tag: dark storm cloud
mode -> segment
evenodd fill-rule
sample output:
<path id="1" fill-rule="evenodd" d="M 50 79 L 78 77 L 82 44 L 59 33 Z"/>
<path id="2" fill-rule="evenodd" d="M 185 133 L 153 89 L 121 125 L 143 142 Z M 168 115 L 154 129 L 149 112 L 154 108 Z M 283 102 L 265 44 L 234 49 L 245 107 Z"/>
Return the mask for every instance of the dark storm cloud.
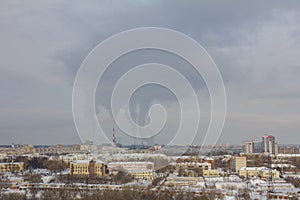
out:
<path id="1" fill-rule="evenodd" d="M 75 132 L 72 120 L 71 101 L 72 87 L 76 73 L 85 56 L 99 43 L 113 34 L 132 28 L 148 26 L 156 26 L 170 28 L 180 31 L 194 38 L 207 49 L 219 67 L 224 80 L 228 96 L 228 119 L 220 142 L 239 142 L 248 138 L 256 138 L 265 133 L 274 134 L 285 143 L 293 142 L 298 139 L 300 104 L 300 82 L 299 78 L 300 72 L 299 60 L 300 46 L 299 5 L 298 1 L 250 1 L 246 2 L 234 1 L 115 1 L 7 1 L 0 2 L 0 50 L 1 54 L 0 65 L 0 86 L 1 90 L 0 103 L 0 120 L 1 142 L 6 143 L 16 142 L 33 143 L 67 143 L 78 142 L 78 138 Z M 287 133 L 294 135 L 289 138 L 283 136 Z M 195 85 L 199 83 L 191 79 L 191 83 Z M 227 140 L 233 136 L 235 141 Z M 110 85 L 109 81 L 104 84 Z"/>

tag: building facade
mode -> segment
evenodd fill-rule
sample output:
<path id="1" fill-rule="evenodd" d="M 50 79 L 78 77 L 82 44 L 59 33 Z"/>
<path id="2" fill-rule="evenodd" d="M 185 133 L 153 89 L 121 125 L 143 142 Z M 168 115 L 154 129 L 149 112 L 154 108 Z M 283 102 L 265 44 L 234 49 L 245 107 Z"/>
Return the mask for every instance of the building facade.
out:
<path id="1" fill-rule="evenodd" d="M 278 147 L 278 153 L 281 154 L 298 154 L 300 153 L 299 146 L 280 146 L 282 147 Z"/>
<path id="2" fill-rule="evenodd" d="M 132 175 L 135 179 L 142 179 L 153 180 L 154 176 L 154 171 L 152 170 L 132 170 L 127 172 Z"/>
<path id="3" fill-rule="evenodd" d="M 117 170 L 118 171 L 125 171 L 130 174 L 136 179 L 151 179 L 152 181 L 154 174 L 154 163 L 152 162 L 140 162 L 134 161 L 136 162 L 112 162 L 108 164 L 108 168 L 110 172 Z"/>
<path id="4" fill-rule="evenodd" d="M 0 173 L 4 173 L 9 172 L 13 173 L 16 172 L 22 172 L 24 169 L 24 163 L 22 162 L 7 162 L 5 163 L 0 163 Z"/>
<path id="5" fill-rule="evenodd" d="M 138 170 L 154 170 L 154 163 L 152 162 L 112 162 L 108 164 L 108 168 L 110 169 L 117 170 L 131 171 Z"/>
<path id="6" fill-rule="evenodd" d="M 274 169 L 270 169 L 265 167 L 241 167 L 239 171 L 239 176 L 249 178 L 256 177 L 267 178 L 271 177 L 277 179 L 275 178 L 280 178 L 280 172 Z"/>
<path id="7" fill-rule="evenodd" d="M 278 153 L 278 146 L 276 142 L 275 141 L 275 137 L 271 135 L 266 135 L 262 137 L 263 151 L 263 153 L 269 153 L 275 155 L 279 154 Z"/>
<path id="8" fill-rule="evenodd" d="M 73 160 L 70 164 L 70 171 L 71 175 L 90 175 L 105 176 L 107 173 L 107 167 L 104 163 L 103 161 L 97 160 Z"/>
<path id="9" fill-rule="evenodd" d="M 238 156 L 240 157 L 235 157 L 231 159 L 230 164 L 230 165 L 231 170 L 238 172 L 239 169 L 243 167 L 247 167 L 247 161 L 246 157 L 244 157 Z"/>
<path id="10" fill-rule="evenodd" d="M 173 176 L 169 176 L 168 178 L 167 176 L 166 182 L 164 184 L 167 186 L 186 186 L 197 185 L 195 184 L 200 183 L 204 182 L 204 181 L 203 177 L 183 177 Z"/>
<path id="11" fill-rule="evenodd" d="M 261 153 L 266 153 L 276 155 L 278 154 L 278 145 L 275 140 L 275 137 L 271 135 L 266 135 L 262 137 L 262 141 L 249 141 L 245 143 L 245 152 L 246 154 Z"/>
<path id="12" fill-rule="evenodd" d="M 203 176 L 206 177 L 213 177 L 220 176 L 220 174 L 218 170 L 214 170 L 212 169 L 210 170 L 203 170 Z"/>
<path id="13" fill-rule="evenodd" d="M 263 153 L 263 145 L 261 141 L 248 141 L 250 142 L 246 142 L 245 145 L 245 150 L 246 154 L 261 153 Z"/>

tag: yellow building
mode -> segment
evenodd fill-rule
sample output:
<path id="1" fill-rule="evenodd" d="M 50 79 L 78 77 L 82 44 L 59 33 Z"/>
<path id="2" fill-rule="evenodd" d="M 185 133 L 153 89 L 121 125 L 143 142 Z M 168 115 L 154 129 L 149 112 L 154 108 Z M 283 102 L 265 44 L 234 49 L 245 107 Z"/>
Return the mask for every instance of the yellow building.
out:
<path id="1" fill-rule="evenodd" d="M 263 178 L 269 178 L 272 174 L 272 178 L 276 178 L 274 179 L 279 178 L 280 178 L 280 174 L 279 171 L 275 170 L 271 170 L 268 169 L 261 171 L 261 175 L 259 175 Z"/>
<path id="2" fill-rule="evenodd" d="M 203 170 L 203 176 L 206 177 L 212 177 L 219 176 L 219 171 L 217 170 Z"/>
<path id="3" fill-rule="evenodd" d="M 279 178 L 280 176 L 280 172 L 274 169 L 271 170 L 271 169 L 264 167 L 241 167 L 239 171 L 239 176 L 250 178 L 254 177 L 269 178 L 272 172 L 272 178 Z"/>
<path id="4" fill-rule="evenodd" d="M 247 162 L 246 157 L 234 157 L 231 161 L 230 166 L 232 170 L 238 172 L 240 168 L 245 167 L 247 167 Z"/>
<path id="5" fill-rule="evenodd" d="M 24 163 L 22 162 L 11 162 L 7 163 L 0 163 L 0 173 L 9 172 L 20 172 L 24 170 Z"/>
<path id="6" fill-rule="evenodd" d="M 254 177 L 258 177 L 260 173 L 260 168 L 258 167 L 242 167 L 244 168 L 240 168 L 239 172 L 239 176 L 243 177 L 247 177 L 249 178 Z"/>
<path id="7" fill-rule="evenodd" d="M 91 175 L 104 176 L 106 175 L 107 167 L 103 161 L 97 160 L 93 161 L 95 160 L 88 161 L 90 160 L 72 160 L 70 164 L 70 173 L 73 175 Z"/>
<path id="8" fill-rule="evenodd" d="M 131 170 L 133 171 L 128 171 L 128 173 L 132 175 L 135 179 L 145 179 L 152 180 L 153 178 L 153 170 Z"/>

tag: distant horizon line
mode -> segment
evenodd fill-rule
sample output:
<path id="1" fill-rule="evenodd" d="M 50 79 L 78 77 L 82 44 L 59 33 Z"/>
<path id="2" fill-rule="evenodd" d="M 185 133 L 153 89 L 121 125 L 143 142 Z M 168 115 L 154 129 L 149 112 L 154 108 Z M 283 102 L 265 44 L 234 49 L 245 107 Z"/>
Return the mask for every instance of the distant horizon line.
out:
<path id="1" fill-rule="evenodd" d="M 49 144 L 35 143 L 37 144 L 25 143 L 12 143 L 8 144 L 0 144 L 0 147 L 3 146 L 22 145 L 21 146 L 25 145 L 42 146 L 47 146 L 64 145 L 68 146 L 73 145 L 87 145 L 89 144 L 81 143 L 58 143 L 52 144 L 54 143 Z M 240 146 L 244 145 L 244 142 L 238 144 L 236 143 L 219 143 L 212 145 L 214 144 L 203 145 L 206 146 L 216 146 L 223 145 L 221 146 L 229 145 Z M 154 144 L 152 145 L 143 145 L 146 146 L 165 145 L 166 146 L 202 146 L 199 144 L 192 144 L 188 145 L 180 144 L 175 144 L 171 145 L 165 144 Z M 300 146 L 300 144 L 292 143 L 286 143 L 282 144 L 278 144 L 278 146 Z M 98 146 L 105 145 L 114 145 L 111 143 L 103 143 L 99 144 L 91 144 L 94 145 L 100 145 Z M 138 147 L 138 144 L 122 144 L 125 146 L 137 145 Z"/>

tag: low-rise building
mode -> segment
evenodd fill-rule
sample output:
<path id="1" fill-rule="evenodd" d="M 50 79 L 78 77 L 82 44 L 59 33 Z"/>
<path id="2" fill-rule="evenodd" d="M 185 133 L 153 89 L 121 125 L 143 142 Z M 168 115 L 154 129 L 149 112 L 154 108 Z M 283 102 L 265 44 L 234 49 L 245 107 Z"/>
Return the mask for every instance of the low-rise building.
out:
<path id="1" fill-rule="evenodd" d="M 145 179 L 152 180 L 154 176 L 153 172 L 154 174 L 153 170 L 132 170 L 127 172 L 132 175 L 135 179 Z"/>
<path id="2" fill-rule="evenodd" d="M 239 171 L 239 176 L 244 177 L 250 178 L 255 177 L 268 178 L 272 176 L 272 178 L 280 178 L 280 172 L 274 169 L 270 169 L 265 167 L 241 167 Z"/>
<path id="3" fill-rule="evenodd" d="M 169 164 L 172 165 L 179 169 L 185 169 L 185 170 L 189 169 L 193 169 L 198 168 L 202 170 L 210 170 L 212 169 L 211 164 L 212 163 L 205 162 L 201 163 L 203 162 L 174 162 Z"/>
<path id="4" fill-rule="evenodd" d="M 70 164 L 70 173 L 73 175 L 91 175 L 104 176 L 106 175 L 107 167 L 103 161 L 99 160 L 73 160 Z"/>
<path id="5" fill-rule="evenodd" d="M 131 171 L 138 170 L 153 170 L 154 168 L 154 163 L 152 162 L 112 162 L 108 164 L 108 168 L 110 169 L 117 170 Z"/>
<path id="6" fill-rule="evenodd" d="M 300 149 L 299 146 L 279 146 L 278 149 L 278 153 L 281 154 L 298 154 L 300 153 Z"/>
<path id="7" fill-rule="evenodd" d="M 260 173 L 260 168 L 256 167 L 243 167 L 245 168 L 241 168 L 239 171 L 239 176 L 244 177 L 250 178 L 253 177 L 258 177 Z"/>
<path id="8" fill-rule="evenodd" d="M 183 177 L 173 176 L 169 176 L 171 177 L 167 177 L 167 179 L 165 183 L 166 186 L 190 186 L 195 185 L 200 182 L 204 182 L 204 181 L 203 177 Z"/>
<path id="9" fill-rule="evenodd" d="M 239 189 L 245 189 L 247 186 L 246 182 L 235 182 L 231 181 L 227 182 L 226 181 L 222 182 L 216 182 L 215 185 L 216 189 L 223 190 L 235 190 L 237 191 Z"/>
<path id="10" fill-rule="evenodd" d="M 272 178 L 276 179 L 280 178 L 280 174 L 279 171 L 278 171 L 274 169 L 270 170 L 272 169 L 264 168 L 266 169 L 261 170 L 261 172 L 260 176 L 263 178 L 268 178 L 272 177 Z"/>
<path id="11" fill-rule="evenodd" d="M 112 162 L 108 164 L 108 168 L 110 172 L 114 171 L 115 170 L 121 171 L 125 171 L 132 175 L 134 178 L 139 179 L 153 179 L 154 167 L 154 163 L 152 162 Z"/>
<path id="12" fill-rule="evenodd" d="M 0 163 L 0 173 L 10 172 L 14 173 L 15 172 L 20 172 L 24 170 L 24 163 L 22 162 L 8 162 L 4 163 Z"/>
<path id="13" fill-rule="evenodd" d="M 295 188 L 293 184 L 289 183 L 272 183 L 271 185 L 267 183 L 260 183 L 258 184 L 257 185 L 257 186 L 260 192 L 261 191 L 266 191 L 270 189 L 270 185 L 271 186 L 273 190 L 290 190 Z"/>
<path id="14" fill-rule="evenodd" d="M 210 169 L 212 170 L 203 170 L 203 176 L 206 177 L 215 177 L 220 175 L 218 170 L 214 170 Z"/>

